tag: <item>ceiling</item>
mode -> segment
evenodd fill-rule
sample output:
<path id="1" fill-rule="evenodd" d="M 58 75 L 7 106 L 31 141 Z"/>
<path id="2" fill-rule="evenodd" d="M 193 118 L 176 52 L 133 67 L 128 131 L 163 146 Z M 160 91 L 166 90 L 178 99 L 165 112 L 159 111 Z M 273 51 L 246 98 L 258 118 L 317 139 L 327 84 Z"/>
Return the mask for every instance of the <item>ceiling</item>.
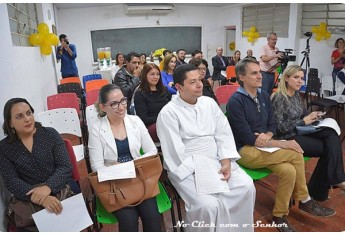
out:
<path id="1" fill-rule="evenodd" d="M 56 6 L 58 10 L 63 9 L 83 8 L 98 7 L 102 7 L 113 6 L 119 4 L 123 4 L 121 3 L 54 3 Z M 221 7 L 228 6 L 233 3 L 191 3 L 186 3 L 186 4 L 182 4 L 184 5 L 193 5 L 213 7 Z M 181 4 L 183 3 L 174 3 L 174 5 L 183 5 Z"/>

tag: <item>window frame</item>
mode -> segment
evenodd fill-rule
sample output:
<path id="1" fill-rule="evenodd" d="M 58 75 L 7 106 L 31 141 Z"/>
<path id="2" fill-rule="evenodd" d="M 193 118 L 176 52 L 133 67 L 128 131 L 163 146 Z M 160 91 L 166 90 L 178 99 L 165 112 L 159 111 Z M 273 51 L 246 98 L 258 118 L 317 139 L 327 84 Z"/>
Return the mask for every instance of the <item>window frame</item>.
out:
<path id="1" fill-rule="evenodd" d="M 32 34 L 37 32 L 38 20 L 38 3 L 7 3 L 8 18 L 9 20 L 11 35 L 13 46 L 24 46 L 28 47 L 33 46 L 29 42 L 29 36 Z M 23 5 L 26 9 L 24 11 Z"/>
<path id="2" fill-rule="evenodd" d="M 242 7 L 241 22 L 242 31 L 249 31 L 251 26 L 255 26 L 257 29 L 257 31 L 260 35 L 260 37 L 266 37 L 267 34 L 271 32 L 275 32 L 279 37 L 286 38 L 288 37 L 289 20 L 290 12 L 290 3 L 269 3 L 267 4 L 253 4 L 246 6 Z"/>

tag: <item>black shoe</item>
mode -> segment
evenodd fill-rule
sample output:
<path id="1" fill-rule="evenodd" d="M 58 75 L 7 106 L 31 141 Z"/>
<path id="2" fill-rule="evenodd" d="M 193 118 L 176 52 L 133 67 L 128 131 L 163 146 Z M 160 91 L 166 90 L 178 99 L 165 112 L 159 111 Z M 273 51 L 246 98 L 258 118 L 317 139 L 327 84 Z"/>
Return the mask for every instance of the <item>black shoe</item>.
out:
<path id="1" fill-rule="evenodd" d="M 280 217 L 273 216 L 272 218 L 272 222 L 274 225 L 278 230 L 278 231 L 283 232 L 296 232 L 289 224 L 286 218 L 286 216 Z"/>
<path id="2" fill-rule="evenodd" d="M 332 216 L 336 214 L 336 212 L 335 210 L 331 208 L 327 208 L 322 206 L 316 201 L 312 199 L 305 203 L 300 202 L 299 205 L 299 209 L 304 212 L 309 213 L 315 216 L 322 216 L 327 217 Z"/>

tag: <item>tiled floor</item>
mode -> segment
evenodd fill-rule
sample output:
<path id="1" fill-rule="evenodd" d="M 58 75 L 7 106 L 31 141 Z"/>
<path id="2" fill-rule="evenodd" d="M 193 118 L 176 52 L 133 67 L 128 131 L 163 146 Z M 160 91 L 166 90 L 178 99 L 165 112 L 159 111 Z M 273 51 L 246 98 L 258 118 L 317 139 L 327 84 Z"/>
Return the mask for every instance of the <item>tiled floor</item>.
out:
<path id="1" fill-rule="evenodd" d="M 335 208 L 336 210 L 336 215 L 329 217 L 315 217 L 301 212 L 296 205 L 291 207 L 289 215 L 287 218 L 293 228 L 301 232 L 336 232 L 345 231 L 345 193 L 338 189 L 330 190 L 329 199 L 321 204 L 325 206 Z M 254 221 L 259 224 L 263 224 L 255 229 L 256 232 L 277 232 L 276 228 L 268 227 L 264 227 L 271 223 L 272 211 L 274 203 L 275 193 L 262 184 L 258 182 L 255 184 L 257 192 L 256 193 L 256 199 L 254 215 Z M 82 190 L 84 194 L 90 196 L 91 193 L 87 178 L 87 172 L 85 163 L 85 159 L 79 163 L 82 178 L 81 181 Z M 306 176 L 308 181 L 317 161 L 317 158 L 313 158 L 306 162 Z M 275 189 L 277 185 L 277 177 L 272 174 L 260 182 L 264 183 L 264 185 L 268 185 L 273 189 Z M 169 211 L 163 214 L 167 230 L 168 231 L 173 231 L 173 227 L 171 221 L 170 213 Z M 118 230 L 117 225 L 104 225 L 102 232 L 116 231 Z M 344 132 L 345 122 L 345 117 L 344 112 L 341 112 L 340 125 Z M 343 153 L 345 153 L 345 140 L 343 143 Z M 183 208 L 183 217 L 185 212 Z M 182 209 L 183 207 L 183 201 L 182 204 Z"/>

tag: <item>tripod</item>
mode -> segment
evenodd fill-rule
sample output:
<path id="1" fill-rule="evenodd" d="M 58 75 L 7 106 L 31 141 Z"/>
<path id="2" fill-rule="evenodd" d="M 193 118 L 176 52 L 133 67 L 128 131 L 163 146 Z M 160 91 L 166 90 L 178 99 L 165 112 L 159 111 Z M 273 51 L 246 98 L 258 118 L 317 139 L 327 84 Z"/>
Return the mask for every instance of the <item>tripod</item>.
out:
<path id="1" fill-rule="evenodd" d="M 309 74 L 308 70 L 310 67 L 310 60 L 309 56 L 310 52 L 310 48 L 309 41 L 312 35 L 310 35 L 310 36 L 307 40 L 306 48 L 304 52 L 303 50 L 302 53 L 304 56 L 304 57 L 300 65 L 302 69 L 303 68 L 303 64 L 305 61 L 305 83 L 307 87 L 308 79 L 308 72 Z M 307 92 L 306 90 L 303 98 L 303 101 L 308 95 L 307 96 Z"/>

